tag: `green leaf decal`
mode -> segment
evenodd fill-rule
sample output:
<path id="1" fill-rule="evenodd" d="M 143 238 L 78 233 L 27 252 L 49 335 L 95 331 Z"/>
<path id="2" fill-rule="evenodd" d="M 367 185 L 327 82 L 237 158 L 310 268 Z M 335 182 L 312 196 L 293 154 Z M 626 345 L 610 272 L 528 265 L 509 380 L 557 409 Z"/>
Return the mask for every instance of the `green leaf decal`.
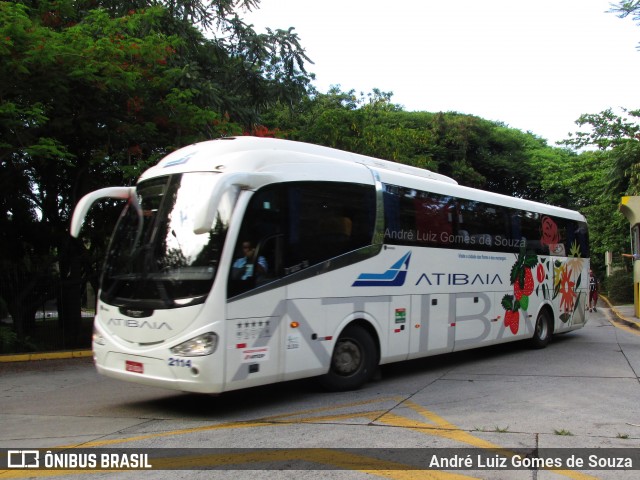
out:
<path id="1" fill-rule="evenodd" d="M 583 292 L 578 292 L 576 300 L 573 311 L 577 310 L 578 306 L 582 303 L 580 303 Z"/>
<path id="2" fill-rule="evenodd" d="M 523 262 L 524 266 L 530 269 L 534 267 L 535 267 L 538 262 L 537 256 L 535 255 L 530 254 L 526 255 Z"/>
<path id="3" fill-rule="evenodd" d="M 505 295 L 502 300 L 501 304 L 505 310 L 514 310 L 514 297 L 511 295 Z"/>

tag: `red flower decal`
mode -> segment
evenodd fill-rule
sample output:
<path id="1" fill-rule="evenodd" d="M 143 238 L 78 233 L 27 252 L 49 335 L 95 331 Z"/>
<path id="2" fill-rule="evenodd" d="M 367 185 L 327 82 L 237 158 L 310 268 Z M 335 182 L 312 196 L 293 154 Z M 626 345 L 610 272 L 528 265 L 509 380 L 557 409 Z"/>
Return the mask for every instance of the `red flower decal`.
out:
<path id="1" fill-rule="evenodd" d="M 537 269 L 537 279 L 539 283 L 543 282 L 545 279 L 545 272 L 544 267 L 542 264 L 538 264 Z"/>
<path id="2" fill-rule="evenodd" d="M 559 243 L 559 238 L 558 229 L 557 225 L 554 220 L 547 216 L 542 216 L 542 232 L 541 243 L 544 245 L 548 245 L 552 252 Z"/>

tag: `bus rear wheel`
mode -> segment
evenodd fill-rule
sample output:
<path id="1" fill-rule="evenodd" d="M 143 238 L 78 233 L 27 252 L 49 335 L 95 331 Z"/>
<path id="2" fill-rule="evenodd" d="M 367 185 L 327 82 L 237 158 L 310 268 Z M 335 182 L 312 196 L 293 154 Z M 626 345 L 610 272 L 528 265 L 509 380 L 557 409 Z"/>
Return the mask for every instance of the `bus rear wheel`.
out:
<path id="1" fill-rule="evenodd" d="M 375 344 L 370 334 L 362 328 L 354 325 L 346 328 L 337 340 L 333 352 L 329 372 L 320 378 L 320 383 L 326 388 L 332 391 L 343 391 L 357 389 L 371 379 L 376 367 L 377 357 Z"/>
<path id="2" fill-rule="evenodd" d="M 530 341 L 531 347 L 539 349 L 547 346 L 550 340 L 552 334 L 551 323 L 549 316 L 547 312 L 542 309 L 539 313 L 537 318 L 533 336 Z"/>

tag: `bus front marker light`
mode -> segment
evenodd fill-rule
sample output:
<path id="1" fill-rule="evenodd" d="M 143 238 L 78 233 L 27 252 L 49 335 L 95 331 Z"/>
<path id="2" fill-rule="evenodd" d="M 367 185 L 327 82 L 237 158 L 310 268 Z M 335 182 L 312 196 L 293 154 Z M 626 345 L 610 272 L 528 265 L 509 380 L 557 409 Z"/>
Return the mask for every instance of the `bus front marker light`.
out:
<path id="1" fill-rule="evenodd" d="M 100 345 L 104 345 L 106 344 L 106 340 L 102 334 L 94 327 L 92 337 L 93 343 Z"/>
<path id="2" fill-rule="evenodd" d="M 175 346 L 170 349 L 173 354 L 184 356 L 202 356 L 209 355 L 215 352 L 218 342 L 218 335 L 212 332 L 207 332 Z"/>

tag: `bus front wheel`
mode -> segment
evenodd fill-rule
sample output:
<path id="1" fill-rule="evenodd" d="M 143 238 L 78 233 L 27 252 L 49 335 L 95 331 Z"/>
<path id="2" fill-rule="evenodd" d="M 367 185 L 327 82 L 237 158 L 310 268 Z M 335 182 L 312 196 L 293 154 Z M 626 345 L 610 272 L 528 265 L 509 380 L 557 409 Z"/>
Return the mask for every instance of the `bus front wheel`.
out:
<path id="1" fill-rule="evenodd" d="M 548 314 L 545 310 L 541 310 L 538 315 L 535 327 L 534 334 L 530 341 L 531 347 L 540 349 L 546 347 L 550 340 L 552 333 L 551 322 Z"/>
<path id="2" fill-rule="evenodd" d="M 343 391 L 357 389 L 366 383 L 372 376 L 376 367 L 377 357 L 375 344 L 370 334 L 361 327 L 353 325 L 346 328 L 337 340 L 333 352 L 329 372 L 320 378 L 321 384 L 326 388 L 333 391 Z"/>

